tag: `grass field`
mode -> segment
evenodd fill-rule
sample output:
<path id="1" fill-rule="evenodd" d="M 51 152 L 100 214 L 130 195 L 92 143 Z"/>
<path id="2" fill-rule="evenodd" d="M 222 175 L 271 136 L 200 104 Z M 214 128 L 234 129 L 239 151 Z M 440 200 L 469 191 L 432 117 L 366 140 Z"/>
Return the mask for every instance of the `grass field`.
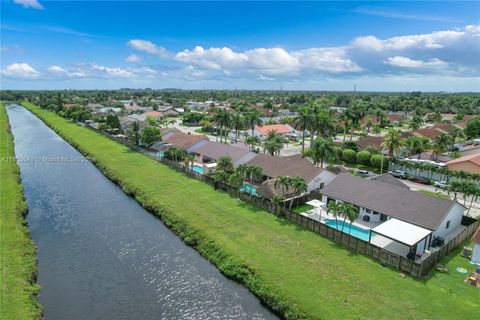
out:
<path id="1" fill-rule="evenodd" d="M 440 192 L 434 192 L 426 190 L 418 190 L 418 192 L 420 192 L 424 194 L 436 197 L 443 199 L 451 199 L 451 197 L 447 195 Z"/>
<path id="2" fill-rule="evenodd" d="M 40 319 L 40 309 L 37 303 L 36 297 L 39 291 L 39 286 L 35 284 L 36 265 L 35 248 L 33 241 L 29 238 L 29 231 L 24 222 L 24 217 L 27 212 L 27 207 L 23 197 L 23 191 L 20 182 L 19 169 L 14 159 L 14 151 L 13 138 L 9 131 L 8 120 L 5 108 L 0 104 L 0 236 L 0 319 Z"/>
<path id="3" fill-rule="evenodd" d="M 242 202 L 203 183 L 188 177 L 85 128 L 76 125 L 54 114 L 29 104 L 24 104 L 67 140 L 85 154 L 95 158 L 96 165 L 113 180 L 118 182 L 126 192 L 134 196 L 145 207 L 161 217 L 164 223 L 211 261 L 225 274 L 238 280 L 247 286 L 271 307 L 291 319 L 476 319 L 480 311 L 480 291 L 463 283 L 464 276 L 453 271 L 458 266 L 474 269 L 466 260 L 459 256 L 460 248 L 444 261 L 452 270 L 450 274 L 432 273 L 430 277 L 422 281 L 400 276 L 398 271 L 386 268 L 366 257 L 355 254 L 315 234 Z"/>

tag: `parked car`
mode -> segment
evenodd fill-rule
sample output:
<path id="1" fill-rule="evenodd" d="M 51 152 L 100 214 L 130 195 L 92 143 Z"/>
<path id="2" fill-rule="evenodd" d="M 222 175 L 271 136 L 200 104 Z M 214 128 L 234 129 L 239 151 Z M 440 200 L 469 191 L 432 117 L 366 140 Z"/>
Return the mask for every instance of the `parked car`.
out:
<path id="1" fill-rule="evenodd" d="M 421 177 L 413 177 L 411 181 L 421 184 L 429 184 L 429 180 L 427 178 Z"/>
<path id="2" fill-rule="evenodd" d="M 389 173 L 393 176 L 397 178 L 404 179 L 408 178 L 407 177 L 407 173 L 403 171 L 397 170 L 392 170 L 394 171 L 389 171 Z"/>
<path id="3" fill-rule="evenodd" d="M 449 184 L 445 181 L 435 181 L 434 184 L 435 187 L 442 189 L 447 189 L 449 188 Z"/>
<path id="4" fill-rule="evenodd" d="M 364 170 L 357 170 L 356 173 L 360 176 L 364 178 L 369 176 L 369 172 Z"/>

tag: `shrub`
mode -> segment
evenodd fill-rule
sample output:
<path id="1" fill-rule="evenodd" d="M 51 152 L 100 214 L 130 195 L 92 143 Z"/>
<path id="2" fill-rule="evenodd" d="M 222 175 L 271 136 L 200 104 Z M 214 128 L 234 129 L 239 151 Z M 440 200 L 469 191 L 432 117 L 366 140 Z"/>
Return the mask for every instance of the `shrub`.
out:
<path id="1" fill-rule="evenodd" d="M 364 151 L 358 152 L 356 155 L 356 159 L 357 163 L 360 163 L 364 165 L 369 165 L 370 163 L 370 159 L 372 155 L 371 153 L 365 150 Z"/>
<path id="2" fill-rule="evenodd" d="M 344 149 L 342 153 L 342 159 L 347 162 L 350 163 L 355 163 L 356 159 L 356 154 L 355 150 L 349 149 Z"/>
<path id="3" fill-rule="evenodd" d="M 383 168 L 384 170 L 388 168 L 388 164 L 389 160 L 388 158 L 379 154 L 375 154 L 371 156 L 370 161 L 371 166 L 375 168 L 381 168 L 382 159 L 383 157 Z"/>
<path id="4" fill-rule="evenodd" d="M 356 143 L 352 141 L 346 141 L 343 143 L 343 147 L 347 149 L 351 149 L 355 151 L 358 151 L 358 147 Z"/>

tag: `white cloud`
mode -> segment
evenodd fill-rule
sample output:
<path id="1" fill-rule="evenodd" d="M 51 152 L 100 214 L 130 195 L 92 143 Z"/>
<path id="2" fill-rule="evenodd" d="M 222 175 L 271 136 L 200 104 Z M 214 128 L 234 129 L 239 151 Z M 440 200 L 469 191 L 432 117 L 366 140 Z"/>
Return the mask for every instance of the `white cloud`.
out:
<path id="1" fill-rule="evenodd" d="M 14 63 L 9 65 L 6 68 L 1 70 L 0 72 L 3 76 L 17 78 L 34 78 L 38 76 L 39 74 L 40 73 L 28 64 L 26 63 Z"/>
<path id="2" fill-rule="evenodd" d="M 168 52 L 165 48 L 156 46 L 155 44 L 149 41 L 145 40 L 138 39 L 134 39 L 129 41 L 127 43 L 130 47 L 139 51 L 145 52 L 153 55 L 157 55 L 161 57 L 165 57 L 170 56 Z"/>
<path id="3" fill-rule="evenodd" d="M 91 67 L 93 70 L 100 71 L 104 73 L 109 76 L 116 77 L 130 77 L 134 75 L 135 74 L 127 69 L 125 69 L 118 67 L 109 67 L 93 64 L 92 63 Z"/>
<path id="4" fill-rule="evenodd" d="M 139 56 L 134 54 L 130 54 L 132 55 L 127 56 L 125 60 L 128 62 L 137 63 L 141 62 L 142 61 L 142 57 Z"/>
<path id="5" fill-rule="evenodd" d="M 79 68 L 78 68 L 71 70 L 67 70 L 57 65 L 52 65 L 46 70 L 52 74 L 56 75 L 65 76 L 72 78 L 82 78 L 87 77 L 87 75 L 86 71 Z"/>
<path id="6" fill-rule="evenodd" d="M 409 68 L 413 68 L 436 67 L 443 67 L 449 64 L 445 63 L 447 62 L 441 60 L 437 58 L 434 58 L 427 61 L 410 59 L 411 58 L 400 56 L 396 56 L 394 57 L 388 57 L 388 58 L 384 63 L 397 67 Z"/>
<path id="7" fill-rule="evenodd" d="M 344 48 L 313 48 L 311 49 L 303 50 L 294 54 L 299 58 L 303 68 L 308 69 L 312 69 L 331 73 L 354 72 L 358 72 L 362 70 L 362 68 L 349 58 L 347 52 Z"/>
<path id="8" fill-rule="evenodd" d="M 45 8 L 36 0 L 14 0 L 14 3 L 22 5 L 25 8 L 32 8 L 41 10 Z"/>

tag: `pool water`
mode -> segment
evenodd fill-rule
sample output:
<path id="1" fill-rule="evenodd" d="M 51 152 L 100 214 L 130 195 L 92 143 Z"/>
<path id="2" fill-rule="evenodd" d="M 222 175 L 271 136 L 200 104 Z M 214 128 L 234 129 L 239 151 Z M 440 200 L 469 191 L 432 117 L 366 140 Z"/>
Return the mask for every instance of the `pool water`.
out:
<path id="1" fill-rule="evenodd" d="M 200 174 L 204 174 L 203 167 L 199 165 L 193 165 L 192 170 L 193 168 L 193 171 Z"/>
<path id="2" fill-rule="evenodd" d="M 342 231 L 342 227 L 344 223 L 345 225 L 343 229 L 343 232 L 351 235 L 355 237 L 368 242 L 369 238 L 370 230 L 365 229 L 358 227 L 354 225 L 350 226 L 350 223 L 339 220 L 338 223 L 334 220 L 327 219 L 326 221 L 325 219 L 325 224 L 329 226 L 338 230 Z M 372 235 L 372 239 L 374 235 L 374 233 L 373 232 Z"/>
<path id="3" fill-rule="evenodd" d="M 245 184 L 240 187 L 240 191 L 248 193 L 252 195 L 257 195 L 256 191 L 256 187 L 249 184 Z"/>

